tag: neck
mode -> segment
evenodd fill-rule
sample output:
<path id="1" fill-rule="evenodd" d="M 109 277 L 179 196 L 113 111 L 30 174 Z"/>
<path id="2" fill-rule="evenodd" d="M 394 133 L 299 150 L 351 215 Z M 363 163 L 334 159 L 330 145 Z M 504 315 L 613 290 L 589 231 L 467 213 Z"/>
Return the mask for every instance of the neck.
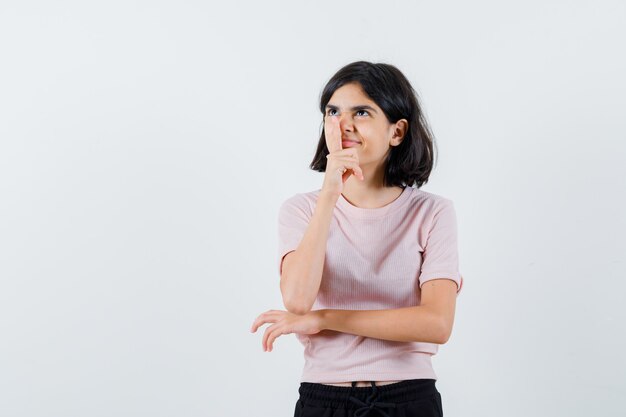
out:
<path id="1" fill-rule="evenodd" d="M 362 164 L 360 166 L 363 172 L 364 180 L 362 181 L 353 175 L 349 176 L 343 186 L 342 196 L 356 207 L 367 208 L 376 208 L 384 206 L 397 198 L 402 192 L 403 188 L 397 186 L 387 187 L 383 186 L 384 166 L 380 165 L 374 165 Z"/>

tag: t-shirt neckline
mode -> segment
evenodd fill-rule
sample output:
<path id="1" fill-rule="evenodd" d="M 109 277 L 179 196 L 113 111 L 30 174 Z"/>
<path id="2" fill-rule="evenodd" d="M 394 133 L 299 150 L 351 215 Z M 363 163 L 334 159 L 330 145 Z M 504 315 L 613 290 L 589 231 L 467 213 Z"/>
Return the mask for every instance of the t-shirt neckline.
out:
<path id="1" fill-rule="evenodd" d="M 409 197 L 414 187 L 405 186 L 401 194 L 396 199 L 384 206 L 375 208 L 363 208 L 352 205 L 341 193 L 337 201 L 337 206 L 351 216 L 361 218 L 376 218 L 381 217 L 390 213 L 402 205 Z"/>

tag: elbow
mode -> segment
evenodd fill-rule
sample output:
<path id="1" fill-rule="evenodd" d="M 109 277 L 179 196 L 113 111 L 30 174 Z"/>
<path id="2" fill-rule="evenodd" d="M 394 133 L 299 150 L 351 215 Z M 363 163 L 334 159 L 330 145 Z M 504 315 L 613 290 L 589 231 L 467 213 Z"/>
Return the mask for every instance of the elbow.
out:
<path id="1" fill-rule="evenodd" d="M 447 343 L 449 339 L 450 335 L 448 334 L 438 339 L 437 344 L 442 345 Z"/>
<path id="2" fill-rule="evenodd" d="M 441 325 L 439 326 L 439 330 L 438 334 L 439 334 L 437 343 L 441 345 L 446 344 L 450 338 L 452 330 L 452 326 L 444 321 L 443 321 Z"/>
<path id="3" fill-rule="evenodd" d="M 287 288 L 283 285 L 286 281 L 283 279 L 281 279 L 281 293 L 284 307 L 288 312 L 299 315 L 304 315 L 311 311 L 314 302 L 308 302 L 302 301 L 302 297 L 298 294 L 294 294 Z"/>
<path id="4" fill-rule="evenodd" d="M 305 303 L 300 300 L 294 297 L 286 296 L 283 292 L 282 296 L 283 304 L 286 310 L 291 313 L 299 315 L 304 315 L 311 311 L 312 305 L 311 303 Z"/>
<path id="5" fill-rule="evenodd" d="M 310 312 L 311 310 L 311 306 L 305 306 L 301 304 L 295 303 L 290 303 L 283 300 L 283 303 L 287 311 L 294 314 L 299 315 L 304 315 Z"/>
<path id="6" fill-rule="evenodd" d="M 422 342 L 426 341 L 430 343 L 441 345 L 447 343 L 450 337 L 451 333 L 451 326 L 449 326 L 443 318 L 438 316 L 436 313 L 431 316 L 428 339 L 426 339 L 423 334 L 420 340 L 415 340 L 418 342 Z"/>

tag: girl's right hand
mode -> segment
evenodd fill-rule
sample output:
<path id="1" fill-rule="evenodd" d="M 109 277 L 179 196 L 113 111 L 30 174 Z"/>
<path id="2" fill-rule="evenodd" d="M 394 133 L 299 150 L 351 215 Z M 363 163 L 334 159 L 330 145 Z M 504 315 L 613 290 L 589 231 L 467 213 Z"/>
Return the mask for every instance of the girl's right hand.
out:
<path id="1" fill-rule="evenodd" d="M 357 149 L 353 147 L 342 149 L 341 131 L 338 117 L 327 116 L 325 120 L 325 135 L 328 149 L 330 153 L 327 156 L 327 161 L 322 191 L 334 195 L 339 196 L 343 190 L 343 185 L 350 175 L 354 175 L 364 181 L 363 173 L 359 165 Z"/>

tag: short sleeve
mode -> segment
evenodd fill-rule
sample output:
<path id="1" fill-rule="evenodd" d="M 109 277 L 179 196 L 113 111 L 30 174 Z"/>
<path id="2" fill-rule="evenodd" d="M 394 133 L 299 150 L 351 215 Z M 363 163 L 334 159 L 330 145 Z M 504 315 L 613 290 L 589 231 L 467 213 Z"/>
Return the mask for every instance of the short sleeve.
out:
<path id="1" fill-rule="evenodd" d="M 430 224 L 430 228 L 424 250 L 422 254 L 422 263 L 419 281 L 420 289 L 424 282 L 438 278 L 447 278 L 455 281 L 457 285 L 457 294 L 460 292 L 463 284 L 463 278 L 459 270 L 458 246 L 456 213 L 453 202 L 448 199 L 443 199 L 442 202 L 436 210 Z"/>
<path id="2" fill-rule="evenodd" d="M 311 210 L 308 203 L 302 194 L 297 194 L 283 202 L 279 209 L 278 218 L 278 265 L 279 277 L 282 272 L 282 262 L 285 255 L 291 251 L 296 250 L 302 239 L 310 221 L 311 215 Z"/>

